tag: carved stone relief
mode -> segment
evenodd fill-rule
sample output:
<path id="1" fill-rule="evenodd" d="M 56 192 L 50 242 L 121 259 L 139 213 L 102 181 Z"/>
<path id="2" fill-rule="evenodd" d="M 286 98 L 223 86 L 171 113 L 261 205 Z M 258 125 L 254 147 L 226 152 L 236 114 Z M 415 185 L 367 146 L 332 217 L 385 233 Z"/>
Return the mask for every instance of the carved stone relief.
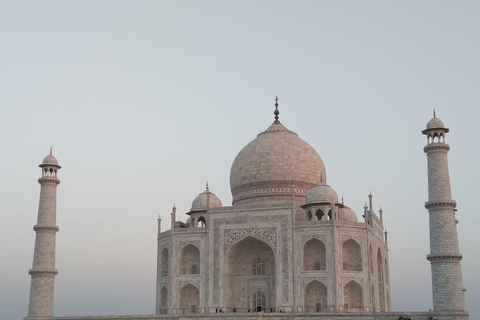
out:
<path id="1" fill-rule="evenodd" d="M 304 287 L 309 283 L 313 281 L 317 281 L 323 284 L 327 287 L 328 287 L 327 277 L 305 277 L 303 278 L 302 279 L 302 286 Z"/>
<path id="2" fill-rule="evenodd" d="M 189 280 L 185 281 L 179 281 L 178 284 L 178 288 L 180 289 L 184 286 L 188 284 L 190 284 L 194 286 L 199 290 L 200 290 L 200 280 Z"/>
<path id="3" fill-rule="evenodd" d="M 259 239 L 263 240 L 271 245 L 274 251 L 276 251 L 276 227 L 266 227 L 264 228 L 256 228 L 234 229 L 224 230 L 224 251 L 226 251 L 231 245 L 248 236 L 252 236 Z"/>
<path id="4" fill-rule="evenodd" d="M 302 236 L 302 245 L 303 245 L 308 241 L 314 238 L 319 240 L 323 242 L 324 245 L 326 245 L 326 235 L 322 234 L 318 235 L 306 235 Z"/>
<path id="5" fill-rule="evenodd" d="M 214 244 L 213 261 L 213 293 L 212 291 L 213 304 L 219 304 L 221 292 L 220 284 L 221 280 L 220 267 L 223 261 L 220 261 L 220 247 L 225 250 L 236 241 L 228 240 L 229 244 L 225 242 L 227 238 L 225 233 L 222 234 L 220 227 L 223 226 L 243 224 L 246 225 L 258 225 L 263 223 L 274 224 L 281 224 L 278 230 L 274 227 L 276 233 L 268 232 L 268 237 L 276 236 L 268 243 L 272 244 L 275 240 L 275 247 L 281 250 L 280 256 L 276 255 L 276 263 L 280 268 L 282 277 L 281 282 L 281 290 L 283 303 L 289 303 L 289 281 L 288 244 L 290 220 L 287 215 L 273 215 L 251 216 L 244 215 L 239 217 L 218 218 L 213 220 L 213 240 Z M 229 236 L 237 233 L 237 231 L 227 233 Z M 278 245 L 276 238 L 279 234 Z M 256 228 L 259 229 L 270 229 L 268 228 Z M 245 228 L 251 230 L 255 228 Z"/>

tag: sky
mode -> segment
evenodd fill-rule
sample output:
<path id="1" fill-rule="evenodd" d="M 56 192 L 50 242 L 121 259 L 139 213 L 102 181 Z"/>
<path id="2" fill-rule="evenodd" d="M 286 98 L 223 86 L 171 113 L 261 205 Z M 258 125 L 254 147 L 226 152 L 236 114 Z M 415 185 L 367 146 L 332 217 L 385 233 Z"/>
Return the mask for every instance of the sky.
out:
<path id="1" fill-rule="evenodd" d="M 480 1 L 77 1 L 4 1 L 0 1 L 0 112 L 2 182 L 0 188 L 0 319 L 17 320 L 27 315 L 32 260 L 39 193 L 40 163 L 51 147 L 60 164 L 57 211 L 57 274 L 55 288 L 55 315 L 154 314 L 155 308 L 156 249 L 157 217 L 161 215 L 164 230 L 169 229 L 171 208 L 175 202 L 179 219 L 185 221 L 193 199 L 204 190 L 206 180 L 225 206 L 230 205 L 229 168 L 240 150 L 273 122 L 274 96 L 279 95 L 280 121 L 316 149 L 325 163 L 329 183 L 360 218 L 370 189 L 376 212 L 382 205 L 389 244 L 392 309 L 406 311 L 427 310 L 432 308 L 428 229 L 426 159 L 423 148 L 427 140 L 421 133 L 434 110 L 451 130 L 445 141 L 451 145 L 449 160 L 453 198 L 457 201 L 458 230 L 467 305 L 472 319 L 480 319 L 480 289 L 478 244 L 480 219 L 476 204 L 480 182 L 480 153 L 478 140 L 474 135 L 480 116 Z"/>

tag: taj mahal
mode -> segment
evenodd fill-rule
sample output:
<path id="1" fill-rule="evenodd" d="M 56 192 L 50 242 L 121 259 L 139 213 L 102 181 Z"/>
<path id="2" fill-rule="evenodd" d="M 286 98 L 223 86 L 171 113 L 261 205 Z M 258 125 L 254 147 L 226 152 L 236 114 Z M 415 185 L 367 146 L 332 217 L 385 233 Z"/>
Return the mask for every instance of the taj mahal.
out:
<path id="1" fill-rule="evenodd" d="M 354 212 L 330 185 L 322 158 L 310 145 L 281 123 L 276 98 L 273 123 L 260 133 L 238 153 L 230 169 L 230 184 L 233 202 L 226 206 L 208 186 L 193 200 L 185 222 L 177 220 L 177 209 L 173 206 L 168 227 L 158 218 L 156 297 L 155 314 L 123 316 L 81 316 L 57 317 L 53 316 L 55 268 L 56 194 L 61 166 L 51 152 L 41 163 L 40 196 L 33 263 L 29 306 L 27 320 L 94 320 L 213 319 L 257 319 L 392 320 L 405 319 L 428 320 L 469 320 L 466 309 L 455 214 L 456 202 L 452 200 L 447 155 L 450 148 L 445 139 L 449 130 L 435 114 L 422 132 L 428 140 L 423 151 L 427 154 L 428 176 L 428 198 L 424 206 L 429 212 L 430 253 L 426 256 L 431 265 L 434 310 L 393 312 L 391 306 L 388 235 L 383 225 L 383 210 L 375 208 L 372 193 L 368 196 L 363 212 Z"/>

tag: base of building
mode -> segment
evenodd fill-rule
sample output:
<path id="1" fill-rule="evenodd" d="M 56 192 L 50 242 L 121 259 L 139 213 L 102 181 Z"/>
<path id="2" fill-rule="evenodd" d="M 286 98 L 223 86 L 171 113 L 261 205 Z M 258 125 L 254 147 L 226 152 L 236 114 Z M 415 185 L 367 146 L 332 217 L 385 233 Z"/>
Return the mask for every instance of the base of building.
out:
<path id="1" fill-rule="evenodd" d="M 209 314 L 211 313 L 182 315 L 178 314 L 174 315 L 124 315 L 102 316 L 74 316 L 46 318 L 31 318 L 27 317 L 23 320 L 178 320 L 186 320 L 193 319 L 202 320 L 206 319 L 229 320 L 287 320 L 312 320 L 316 319 L 329 320 L 420 320 L 469 320 L 469 316 L 468 312 L 447 312 L 368 312 L 356 313 L 352 312 L 318 313 L 223 313 Z"/>

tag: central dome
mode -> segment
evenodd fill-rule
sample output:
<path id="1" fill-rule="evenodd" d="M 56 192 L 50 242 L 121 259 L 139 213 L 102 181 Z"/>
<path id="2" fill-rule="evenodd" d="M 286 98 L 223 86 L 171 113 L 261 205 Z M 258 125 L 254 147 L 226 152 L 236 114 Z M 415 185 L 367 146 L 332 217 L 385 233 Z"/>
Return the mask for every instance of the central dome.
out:
<path id="1" fill-rule="evenodd" d="M 296 195 L 305 197 L 309 189 L 321 182 L 326 182 L 326 173 L 322 159 L 315 150 L 295 133 L 289 130 L 277 120 L 273 124 L 242 149 L 233 162 L 230 174 L 230 183 L 234 204 L 237 202 L 242 204 L 255 198 L 268 198 L 279 200 L 285 196 L 291 197 L 293 184 Z"/>

